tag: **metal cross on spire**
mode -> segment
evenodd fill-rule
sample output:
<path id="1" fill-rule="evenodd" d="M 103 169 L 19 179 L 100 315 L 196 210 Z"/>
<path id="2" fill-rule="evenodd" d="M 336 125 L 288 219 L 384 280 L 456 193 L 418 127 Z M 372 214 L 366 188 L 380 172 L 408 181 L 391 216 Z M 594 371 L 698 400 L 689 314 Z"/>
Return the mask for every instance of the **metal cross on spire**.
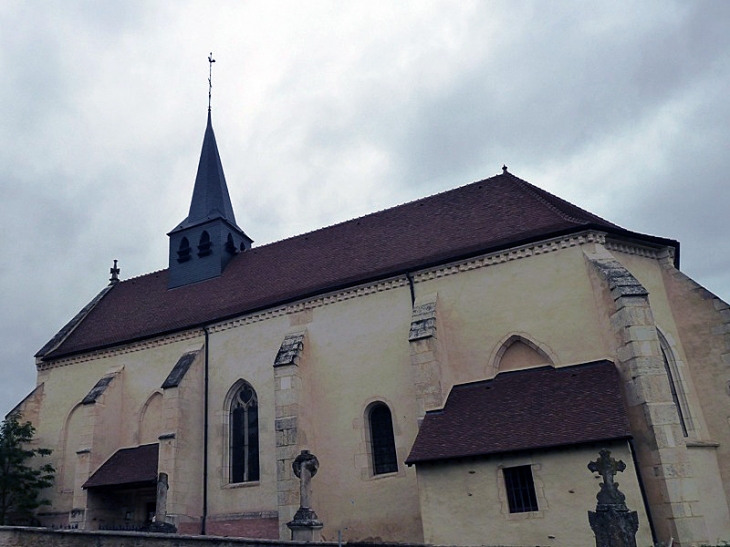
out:
<path id="1" fill-rule="evenodd" d="M 208 109 L 210 112 L 211 108 L 212 86 L 212 65 L 215 61 L 212 56 L 212 52 L 211 51 L 208 58 L 209 64 L 209 80 L 208 78 L 209 86 L 209 102 Z"/>

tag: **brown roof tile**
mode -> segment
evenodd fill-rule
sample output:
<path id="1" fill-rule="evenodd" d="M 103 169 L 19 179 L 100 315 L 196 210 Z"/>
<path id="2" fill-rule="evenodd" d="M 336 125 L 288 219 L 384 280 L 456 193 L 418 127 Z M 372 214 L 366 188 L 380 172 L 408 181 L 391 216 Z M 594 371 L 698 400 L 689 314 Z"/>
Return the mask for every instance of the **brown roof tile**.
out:
<path id="1" fill-rule="evenodd" d="M 99 300 L 68 333 L 56 337 L 37 356 L 44 358 L 55 358 L 179 330 L 348 286 L 548 237 L 579 231 L 591 227 L 651 239 L 625 230 L 505 172 L 492 178 L 302 235 L 252 249 L 235 256 L 221 277 L 168 290 L 166 270 L 119 282 Z"/>
<path id="2" fill-rule="evenodd" d="M 607 360 L 562 368 L 545 367 L 502 373 L 490 380 L 454 386 L 442 411 L 427 412 L 406 463 L 411 464 L 431 461 L 579 444 L 631 437 L 627 415 L 621 394 L 618 373 L 614 364 Z"/>
<path id="3" fill-rule="evenodd" d="M 158 455 L 159 445 L 155 443 L 131 448 L 120 449 L 98 468 L 90 478 L 84 483 L 83 488 L 132 486 L 143 485 L 156 485 L 158 468 Z"/>

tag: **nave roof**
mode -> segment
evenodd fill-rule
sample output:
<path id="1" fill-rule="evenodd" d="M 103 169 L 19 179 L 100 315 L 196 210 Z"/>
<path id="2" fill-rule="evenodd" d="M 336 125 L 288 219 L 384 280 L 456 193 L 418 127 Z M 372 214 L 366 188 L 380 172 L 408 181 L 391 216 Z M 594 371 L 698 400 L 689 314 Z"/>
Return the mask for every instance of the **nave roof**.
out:
<path id="1" fill-rule="evenodd" d="M 633 233 L 578 207 L 515 176 L 505 170 L 502 174 L 448 191 L 294 237 L 241 252 L 233 258 L 220 277 L 168 290 L 167 269 L 116 283 L 40 350 L 36 356 L 44 360 L 62 357 L 204 325 L 339 289 L 549 238 L 594 229 L 656 245 L 679 246 L 675 241 Z"/>

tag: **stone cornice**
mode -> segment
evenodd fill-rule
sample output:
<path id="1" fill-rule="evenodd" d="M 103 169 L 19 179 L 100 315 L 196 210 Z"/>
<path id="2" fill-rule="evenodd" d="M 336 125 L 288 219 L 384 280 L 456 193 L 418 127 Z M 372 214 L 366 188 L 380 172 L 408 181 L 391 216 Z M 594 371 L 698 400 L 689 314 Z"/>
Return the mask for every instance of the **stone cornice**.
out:
<path id="1" fill-rule="evenodd" d="M 420 282 L 481 268 L 548 253 L 572 247 L 580 246 L 586 244 L 605 244 L 605 232 L 588 231 L 559 238 L 544 240 L 540 242 L 511 248 L 507 250 L 488 254 L 443 266 L 423 270 L 413 275 L 414 282 Z"/>
<path id="2" fill-rule="evenodd" d="M 530 257 L 555 252 L 563 249 L 590 244 L 603 244 L 607 246 L 606 233 L 592 230 L 576 234 L 542 241 L 487 254 L 419 271 L 411 272 L 415 283 L 421 282 Z M 220 332 L 234 328 L 337 303 L 343 301 L 403 287 L 409 285 L 405 274 L 345 289 L 262 311 L 248 314 L 208 326 L 208 332 L 213 333 Z M 203 327 L 197 326 L 184 331 L 120 345 L 113 348 L 103 349 L 48 362 L 37 362 L 37 369 L 41 371 L 82 362 L 140 351 L 179 342 L 203 337 Z M 621 244 L 621 250 L 628 249 L 635 249 L 637 255 L 643 248 Z"/>
<path id="3" fill-rule="evenodd" d="M 668 258 L 673 261 L 675 254 L 675 249 L 669 246 L 660 248 L 643 246 L 623 241 L 619 241 L 612 239 L 607 239 L 604 245 L 607 250 L 649 258 L 656 259 Z"/>
<path id="4" fill-rule="evenodd" d="M 40 361 L 36 363 L 37 371 L 43 371 L 73 364 L 135 352 L 179 342 L 203 337 L 204 333 L 201 328 L 193 328 L 186 331 L 177 332 L 173 334 L 165 335 L 136 342 L 121 344 L 112 348 L 103 349 L 89 352 L 69 357 L 46 362 Z"/>

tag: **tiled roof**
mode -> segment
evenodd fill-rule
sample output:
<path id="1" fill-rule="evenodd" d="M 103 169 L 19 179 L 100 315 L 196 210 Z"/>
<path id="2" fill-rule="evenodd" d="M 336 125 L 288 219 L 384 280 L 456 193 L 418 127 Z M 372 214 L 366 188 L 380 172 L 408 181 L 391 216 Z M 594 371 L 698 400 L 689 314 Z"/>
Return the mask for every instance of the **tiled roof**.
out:
<path id="1" fill-rule="evenodd" d="M 98 468 L 90 478 L 84 483 L 83 488 L 106 487 L 114 487 L 138 485 L 156 485 L 158 469 L 158 453 L 159 445 L 155 443 L 132 448 L 120 449 Z"/>
<path id="2" fill-rule="evenodd" d="M 545 367 L 503 373 L 490 380 L 454 386 L 442 411 L 427 412 L 407 460 L 407 464 L 579 444 L 631 437 L 627 414 L 621 395 L 618 373 L 614 364 L 607 360 L 562 368 Z"/>
<path id="3" fill-rule="evenodd" d="M 250 312 L 344 287 L 542 239 L 595 228 L 645 240 L 673 244 L 677 243 L 629 232 L 528 183 L 509 173 L 504 173 L 488 179 L 339 224 L 246 251 L 235 256 L 220 277 L 168 290 L 166 270 L 116 283 L 78 322 L 68 335 L 58 336 L 37 355 L 46 359 L 64 356 L 175 331 Z"/>

